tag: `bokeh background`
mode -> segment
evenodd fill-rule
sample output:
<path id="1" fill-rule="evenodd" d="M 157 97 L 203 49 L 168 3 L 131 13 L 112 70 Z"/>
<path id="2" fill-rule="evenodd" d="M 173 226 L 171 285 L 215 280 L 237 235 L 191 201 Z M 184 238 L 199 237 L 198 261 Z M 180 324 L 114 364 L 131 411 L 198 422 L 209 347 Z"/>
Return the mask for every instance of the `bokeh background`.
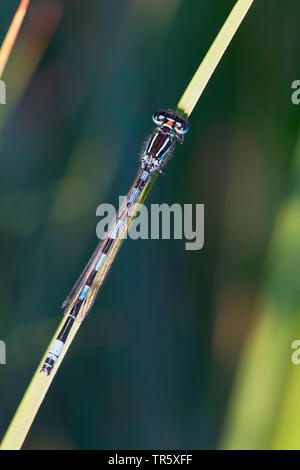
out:
<path id="1" fill-rule="evenodd" d="M 102 292 L 67 355 L 36 418 L 24 447 L 28 449 L 263 449 L 300 448 L 300 366 L 291 364 L 292 341 L 300 338 L 300 172 L 299 107 L 291 104 L 292 82 L 300 77 L 299 1 L 256 0 L 191 116 L 191 132 L 149 194 L 147 203 L 205 203 L 205 246 L 200 252 L 186 251 L 182 240 L 127 241 L 122 248 Z M 158 108 L 174 107 L 233 6 L 235 0 L 33 0 L 3 79 L 7 85 L 7 105 L 0 105 L 0 255 L 0 338 L 7 343 L 7 365 L 0 365 L 0 434 L 1 438 L 62 316 L 60 305 L 96 245 L 96 208 L 102 202 L 118 203 L 118 195 L 125 195 L 136 173 L 141 145 L 152 130 L 151 114 Z M 19 3 L 15 0 L 1 0 L 0 33 L 3 39 Z"/>

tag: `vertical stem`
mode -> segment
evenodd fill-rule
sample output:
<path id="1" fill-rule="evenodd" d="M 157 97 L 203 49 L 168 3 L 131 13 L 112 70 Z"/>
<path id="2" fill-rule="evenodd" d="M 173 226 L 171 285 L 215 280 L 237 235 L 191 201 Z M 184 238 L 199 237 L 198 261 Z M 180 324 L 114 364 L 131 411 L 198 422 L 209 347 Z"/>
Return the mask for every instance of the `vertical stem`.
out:
<path id="1" fill-rule="evenodd" d="M 218 64 L 236 32 L 252 4 L 254 0 L 238 0 L 219 33 L 206 55 L 184 93 L 178 104 L 178 109 L 187 116 L 190 115 Z"/>

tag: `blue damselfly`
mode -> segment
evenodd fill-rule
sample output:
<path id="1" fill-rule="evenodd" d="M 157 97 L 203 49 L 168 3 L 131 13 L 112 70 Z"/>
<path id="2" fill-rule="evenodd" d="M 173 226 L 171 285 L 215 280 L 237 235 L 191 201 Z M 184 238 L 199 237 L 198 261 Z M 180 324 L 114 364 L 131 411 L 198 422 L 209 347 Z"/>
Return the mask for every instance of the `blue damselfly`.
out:
<path id="1" fill-rule="evenodd" d="M 150 182 L 156 172 L 161 171 L 178 142 L 182 144 L 184 139 L 184 135 L 189 129 L 189 123 L 176 112 L 169 110 L 156 112 L 153 116 L 153 120 L 157 127 L 149 139 L 141 158 L 140 167 L 134 182 L 128 193 L 127 197 L 110 226 L 106 238 L 99 243 L 88 263 L 66 299 L 61 306 L 65 311 L 66 319 L 56 338 L 51 345 L 45 360 L 40 371 L 50 374 L 62 351 L 75 320 L 82 321 L 90 310 L 108 273 L 117 251 L 123 240 L 131 221 L 134 217 L 134 211 L 131 210 L 138 201 L 142 193 Z"/>

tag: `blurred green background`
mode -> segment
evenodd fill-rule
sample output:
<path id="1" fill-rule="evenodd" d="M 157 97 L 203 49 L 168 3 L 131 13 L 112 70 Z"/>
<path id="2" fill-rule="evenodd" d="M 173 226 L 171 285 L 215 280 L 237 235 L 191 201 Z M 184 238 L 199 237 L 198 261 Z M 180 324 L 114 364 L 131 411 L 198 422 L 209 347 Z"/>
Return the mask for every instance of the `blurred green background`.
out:
<path id="1" fill-rule="evenodd" d="M 147 203 L 205 203 L 205 246 L 200 252 L 185 251 L 183 240 L 129 241 L 125 242 L 102 292 L 65 358 L 25 443 L 25 449 L 241 449 L 300 448 L 298 425 L 300 418 L 300 367 L 291 363 L 291 342 L 300 338 L 300 166 L 299 107 L 291 103 L 291 83 L 300 77 L 299 1 L 256 0 L 192 114 L 190 132 L 151 191 Z M 7 86 L 7 105 L 0 105 L 0 193 L 0 290 L 0 338 L 7 344 L 7 365 L 0 365 L 0 433 L 2 437 L 63 313 L 59 307 L 96 245 L 96 207 L 102 202 L 118 203 L 118 196 L 126 194 L 136 173 L 141 145 L 152 130 L 151 114 L 159 108 L 174 107 L 236 1 L 232 0 L 88 0 L 35 0 L 31 6 L 3 78 Z M 3 38 L 20 1 L 1 0 L 0 33 Z"/>

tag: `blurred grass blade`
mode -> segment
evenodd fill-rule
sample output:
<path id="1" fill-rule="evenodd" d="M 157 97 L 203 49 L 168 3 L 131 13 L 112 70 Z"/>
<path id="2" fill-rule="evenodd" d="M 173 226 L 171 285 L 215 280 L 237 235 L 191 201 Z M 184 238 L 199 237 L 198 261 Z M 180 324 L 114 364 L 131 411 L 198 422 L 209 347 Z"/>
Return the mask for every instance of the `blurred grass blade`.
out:
<path id="1" fill-rule="evenodd" d="M 22 24 L 29 5 L 30 0 L 21 0 L 20 4 L 11 24 L 0 50 L 0 80 L 2 76 L 6 65 L 17 37 Z"/>
<path id="2" fill-rule="evenodd" d="M 22 31 L 22 41 L 17 41 L 10 61 L 5 69 L 5 80 L 9 85 L 9 99 L 6 105 L 0 108 L 0 132 L 6 120 L 22 97 L 30 82 L 57 28 L 62 16 L 62 9 L 58 2 L 50 0 L 45 0 L 41 3 L 32 5 L 28 19 Z"/>
<path id="3" fill-rule="evenodd" d="M 178 107 L 186 116 L 190 115 L 218 64 L 236 32 L 252 4 L 254 0 L 239 0 L 236 4 L 219 33 L 198 69 L 179 102 Z"/>
<path id="4" fill-rule="evenodd" d="M 74 322 L 62 352 L 50 375 L 40 374 L 40 369 L 49 350 L 48 346 L 45 354 L 13 419 L 1 445 L 1 450 L 14 449 L 19 449 L 22 445 L 37 412 L 56 373 L 69 347 L 81 324 L 80 322 Z M 190 115 L 202 92 L 226 49 L 253 1 L 245 0 L 239 0 L 236 4 L 233 10 L 199 68 L 195 76 L 178 104 L 178 109 L 186 116 Z M 97 284 L 101 285 L 123 241 L 121 238 L 116 246 L 111 258 L 103 266 L 97 275 Z M 145 187 L 136 203 L 136 207 L 144 202 L 150 189 L 158 176 L 157 171 Z M 90 310 L 97 294 L 97 287 L 89 299 L 89 304 L 85 314 Z M 65 322 L 65 318 L 63 318 L 50 344 L 55 340 L 57 333 Z M 135 217 L 133 213 L 131 220 Z"/>
<path id="5" fill-rule="evenodd" d="M 300 339 L 300 322 L 299 318 L 300 304 L 299 288 L 300 272 L 299 256 L 300 246 L 300 134 L 295 152 L 295 160 L 291 170 L 288 194 L 281 206 L 275 226 L 267 261 L 266 279 L 263 286 L 259 305 L 257 322 L 253 329 L 242 354 L 220 445 L 224 449 L 244 449 L 255 450 L 300 448 L 300 440 L 298 425 L 300 417 L 299 396 L 299 368 L 291 362 L 293 350 L 291 346 L 292 342 Z"/>

